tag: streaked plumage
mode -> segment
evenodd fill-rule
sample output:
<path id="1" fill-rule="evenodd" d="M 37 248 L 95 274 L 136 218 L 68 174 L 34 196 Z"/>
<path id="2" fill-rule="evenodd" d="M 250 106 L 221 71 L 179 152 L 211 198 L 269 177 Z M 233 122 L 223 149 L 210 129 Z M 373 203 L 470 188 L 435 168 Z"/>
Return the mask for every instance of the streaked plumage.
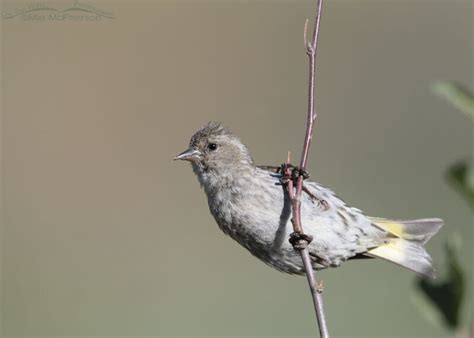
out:
<path id="1" fill-rule="evenodd" d="M 287 241 L 292 230 L 290 201 L 281 183 L 279 173 L 256 167 L 247 149 L 236 136 L 219 124 L 211 123 L 195 133 L 191 140 L 189 149 L 181 154 L 175 159 L 185 159 L 191 161 L 193 169 L 206 193 L 210 210 L 220 228 L 227 234 L 264 262 L 283 272 L 299 274 L 305 273 L 300 256 Z M 422 246 L 442 227 L 442 220 L 434 218 L 418 220 L 400 221 L 372 218 L 365 215 L 358 209 L 349 206 L 330 190 L 314 182 L 305 181 L 305 185 L 311 194 L 302 193 L 302 221 L 305 232 L 314 238 L 308 247 L 315 268 L 320 269 L 338 266 L 347 259 L 366 257 L 378 257 L 386 259 L 419 273 L 433 277 L 434 273 L 430 257 Z"/>

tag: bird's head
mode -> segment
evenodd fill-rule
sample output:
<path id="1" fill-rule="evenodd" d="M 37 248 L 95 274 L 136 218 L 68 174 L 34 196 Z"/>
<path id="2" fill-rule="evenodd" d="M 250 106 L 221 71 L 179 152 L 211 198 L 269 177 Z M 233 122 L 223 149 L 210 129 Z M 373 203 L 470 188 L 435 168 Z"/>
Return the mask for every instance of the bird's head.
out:
<path id="1" fill-rule="evenodd" d="M 196 132 L 192 137 L 189 144 L 189 148 L 174 158 L 176 160 L 186 160 L 191 162 L 194 170 L 198 175 L 206 172 L 223 173 L 227 170 L 238 170 L 247 167 L 253 167 L 253 162 L 248 150 L 238 137 L 233 134 L 227 129 L 223 127 L 220 123 L 211 122 Z"/>

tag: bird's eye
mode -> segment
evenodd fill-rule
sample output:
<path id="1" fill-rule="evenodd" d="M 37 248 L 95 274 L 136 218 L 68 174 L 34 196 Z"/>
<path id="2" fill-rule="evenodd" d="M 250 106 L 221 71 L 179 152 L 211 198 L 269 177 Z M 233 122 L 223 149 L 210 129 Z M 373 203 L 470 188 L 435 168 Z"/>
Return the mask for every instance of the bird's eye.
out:
<path id="1" fill-rule="evenodd" d="M 208 149 L 212 151 L 216 150 L 217 148 L 217 144 L 213 143 L 209 143 L 208 145 Z"/>

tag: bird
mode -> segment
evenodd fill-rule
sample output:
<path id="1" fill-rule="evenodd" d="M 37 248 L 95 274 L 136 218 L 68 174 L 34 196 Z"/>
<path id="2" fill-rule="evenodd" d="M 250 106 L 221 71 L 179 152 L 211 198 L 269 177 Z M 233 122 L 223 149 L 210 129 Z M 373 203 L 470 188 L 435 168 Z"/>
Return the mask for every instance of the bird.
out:
<path id="1" fill-rule="evenodd" d="M 189 161 L 206 195 L 210 211 L 220 229 L 245 248 L 253 255 L 268 265 L 282 272 L 301 275 L 305 274 L 305 269 L 300 255 L 288 240 L 293 230 L 291 222 L 292 212 L 291 199 L 282 181 L 282 173 L 272 167 L 255 165 L 248 149 L 235 134 L 218 122 L 209 122 L 191 137 L 188 149 L 176 156 L 174 160 Z M 315 182 L 305 179 L 304 184 L 304 191 L 301 196 L 301 218 L 305 233 L 314 239 L 307 246 L 313 268 L 317 270 L 336 267 L 347 261 L 368 258 L 380 258 L 399 265 L 423 276 L 435 278 L 436 274 L 431 258 L 423 246 L 439 231 L 443 224 L 443 220 L 438 218 L 428 218 L 408 220 L 390 219 L 366 216 L 361 210 L 350 206 L 329 189 Z"/>

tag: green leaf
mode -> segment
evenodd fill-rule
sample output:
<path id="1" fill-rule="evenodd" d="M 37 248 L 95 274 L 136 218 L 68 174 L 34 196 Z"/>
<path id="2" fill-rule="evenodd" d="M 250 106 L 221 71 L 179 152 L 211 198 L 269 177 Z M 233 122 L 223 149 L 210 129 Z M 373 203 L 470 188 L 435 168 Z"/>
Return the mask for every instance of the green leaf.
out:
<path id="1" fill-rule="evenodd" d="M 465 282 L 464 273 L 457 257 L 459 250 L 459 242 L 451 238 L 446 244 L 445 250 L 446 254 L 447 273 L 445 279 L 438 282 L 421 278 L 418 281 L 417 285 L 420 292 L 425 295 L 431 306 L 435 308 L 441 316 L 445 325 L 450 329 L 455 330 L 459 328 L 461 323 L 461 311 L 462 303 L 465 292 Z"/>
<path id="2" fill-rule="evenodd" d="M 474 208 L 474 166 L 472 161 L 463 160 L 456 163 L 449 168 L 447 174 L 447 178 L 452 187 L 458 191 L 467 201 L 470 207 Z"/>
<path id="3" fill-rule="evenodd" d="M 439 96 L 444 98 L 456 107 L 467 115 L 474 121 L 474 96 L 467 90 L 460 85 L 452 82 L 444 81 L 440 81 L 435 83 L 431 86 L 433 92 Z"/>

